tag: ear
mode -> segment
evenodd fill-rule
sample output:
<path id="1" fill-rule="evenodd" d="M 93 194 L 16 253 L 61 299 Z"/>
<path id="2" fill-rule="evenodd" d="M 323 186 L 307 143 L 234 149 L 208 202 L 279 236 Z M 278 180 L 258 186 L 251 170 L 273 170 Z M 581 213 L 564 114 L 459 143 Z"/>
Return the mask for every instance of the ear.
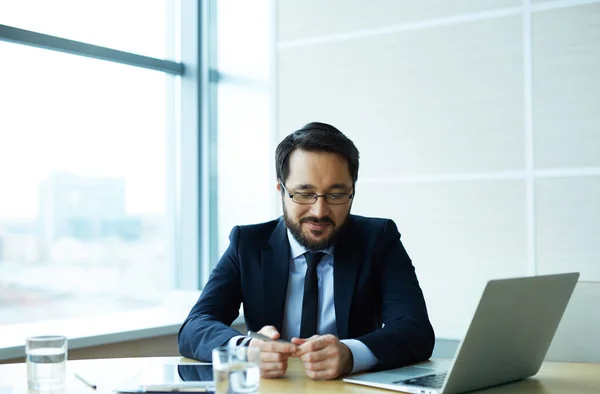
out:
<path id="1" fill-rule="evenodd" d="M 276 190 L 280 193 L 282 193 L 281 181 L 278 179 L 276 183 Z"/>

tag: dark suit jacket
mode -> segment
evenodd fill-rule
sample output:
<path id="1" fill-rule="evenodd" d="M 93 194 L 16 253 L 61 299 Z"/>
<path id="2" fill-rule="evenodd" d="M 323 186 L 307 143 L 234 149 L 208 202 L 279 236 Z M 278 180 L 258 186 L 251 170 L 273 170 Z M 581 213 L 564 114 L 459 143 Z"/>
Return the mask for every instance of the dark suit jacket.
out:
<path id="1" fill-rule="evenodd" d="M 370 349 L 380 362 L 377 368 L 390 368 L 425 360 L 431 356 L 434 344 L 434 333 L 429 320 L 424 299 L 410 259 L 400 240 L 400 235 L 394 222 L 388 219 L 379 219 L 350 215 L 346 226 L 336 243 L 334 255 L 334 302 L 338 338 L 353 338 L 361 341 Z M 242 301 L 246 325 L 249 330 L 257 331 L 267 325 L 274 325 L 281 333 L 288 280 L 290 253 L 285 222 L 280 219 L 261 224 L 235 227 L 230 234 L 230 245 L 214 269 L 200 297 L 179 331 L 179 352 L 186 357 L 210 361 L 212 349 L 225 343 L 239 332 L 230 327 L 237 316 Z"/>

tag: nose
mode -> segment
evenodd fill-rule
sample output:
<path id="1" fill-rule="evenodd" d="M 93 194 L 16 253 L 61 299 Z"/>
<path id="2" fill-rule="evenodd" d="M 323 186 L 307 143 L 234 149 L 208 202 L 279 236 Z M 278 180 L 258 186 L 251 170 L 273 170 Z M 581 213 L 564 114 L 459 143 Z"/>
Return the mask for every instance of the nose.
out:
<path id="1" fill-rule="evenodd" d="M 311 214 L 319 218 L 326 216 L 329 214 L 329 205 L 325 200 L 323 197 L 319 197 L 311 206 L 311 211 L 310 209 Z"/>

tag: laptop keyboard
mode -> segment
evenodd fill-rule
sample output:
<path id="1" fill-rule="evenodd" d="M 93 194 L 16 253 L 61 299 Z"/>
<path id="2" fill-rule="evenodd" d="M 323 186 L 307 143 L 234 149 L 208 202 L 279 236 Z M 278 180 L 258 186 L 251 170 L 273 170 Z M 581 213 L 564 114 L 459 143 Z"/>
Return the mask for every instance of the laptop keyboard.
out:
<path id="1" fill-rule="evenodd" d="M 447 373 L 443 373 L 426 375 L 420 377 L 403 380 L 395 382 L 393 383 L 401 383 L 419 386 L 425 387 L 436 388 L 441 388 L 443 384 L 446 377 Z"/>

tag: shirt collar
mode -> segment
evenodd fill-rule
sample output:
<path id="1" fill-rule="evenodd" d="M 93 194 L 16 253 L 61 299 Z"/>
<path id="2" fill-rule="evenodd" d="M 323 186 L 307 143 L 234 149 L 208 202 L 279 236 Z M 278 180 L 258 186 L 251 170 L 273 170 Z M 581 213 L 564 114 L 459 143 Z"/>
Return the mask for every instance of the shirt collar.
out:
<path id="1" fill-rule="evenodd" d="M 292 234 L 288 228 L 287 233 L 290 246 L 291 256 L 293 260 L 307 252 L 307 249 L 301 245 L 299 243 Z M 332 256 L 333 256 L 334 252 L 334 244 L 328 248 L 320 251 Z"/>

